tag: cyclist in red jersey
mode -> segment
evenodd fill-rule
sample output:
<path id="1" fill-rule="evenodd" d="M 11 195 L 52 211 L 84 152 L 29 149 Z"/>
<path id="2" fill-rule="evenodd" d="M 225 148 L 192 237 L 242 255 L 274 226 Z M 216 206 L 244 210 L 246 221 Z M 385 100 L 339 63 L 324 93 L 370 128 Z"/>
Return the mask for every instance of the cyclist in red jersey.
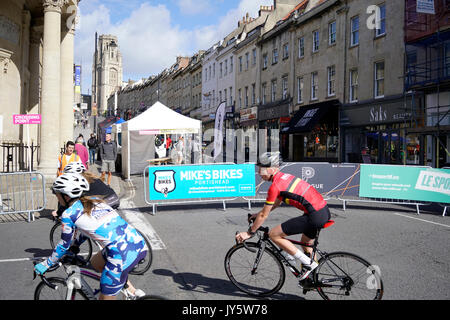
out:
<path id="1" fill-rule="evenodd" d="M 317 232 L 330 218 L 330 212 L 328 208 L 327 203 L 319 192 L 315 188 L 305 181 L 292 175 L 281 172 L 280 167 L 281 162 L 279 152 L 268 153 L 262 154 L 258 162 L 259 172 L 262 179 L 266 181 L 272 181 L 264 207 L 259 213 L 253 215 L 248 219 L 254 219 L 254 222 L 247 232 L 242 232 L 236 235 L 236 239 L 241 242 L 251 237 L 264 222 L 271 211 L 278 207 L 283 202 L 304 211 L 304 215 L 293 218 L 271 229 L 269 233 L 269 238 L 288 254 L 286 256 L 288 260 L 299 259 L 303 267 L 300 280 L 306 279 L 311 272 L 318 266 L 317 262 L 310 258 L 312 252 L 312 248 L 306 247 L 303 248 L 307 255 L 289 241 L 284 239 L 284 237 L 297 234 L 302 234 L 302 242 L 312 244 L 316 236 Z"/>

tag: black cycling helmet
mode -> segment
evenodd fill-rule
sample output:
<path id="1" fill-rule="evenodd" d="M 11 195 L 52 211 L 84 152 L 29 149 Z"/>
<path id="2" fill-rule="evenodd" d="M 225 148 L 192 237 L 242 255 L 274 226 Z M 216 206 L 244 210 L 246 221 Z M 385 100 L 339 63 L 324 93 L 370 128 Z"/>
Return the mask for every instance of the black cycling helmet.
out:
<path id="1" fill-rule="evenodd" d="M 266 152 L 261 155 L 258 159 L 257 165 L 260 167 L 280 167 L 282 163 L 280 152 Z"/>

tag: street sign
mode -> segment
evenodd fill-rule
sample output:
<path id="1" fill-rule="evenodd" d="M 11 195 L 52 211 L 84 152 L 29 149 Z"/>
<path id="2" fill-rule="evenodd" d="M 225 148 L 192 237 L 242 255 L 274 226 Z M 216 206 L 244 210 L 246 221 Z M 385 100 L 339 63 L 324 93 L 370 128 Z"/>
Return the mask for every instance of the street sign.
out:
<path id="1" fill-rule="evenodd" d="M 41 124 L 42 120 L 41 115 L 39 114 L 14 114 L 13 117 L 13 124 L 17 125 L 18 124 Z"/>

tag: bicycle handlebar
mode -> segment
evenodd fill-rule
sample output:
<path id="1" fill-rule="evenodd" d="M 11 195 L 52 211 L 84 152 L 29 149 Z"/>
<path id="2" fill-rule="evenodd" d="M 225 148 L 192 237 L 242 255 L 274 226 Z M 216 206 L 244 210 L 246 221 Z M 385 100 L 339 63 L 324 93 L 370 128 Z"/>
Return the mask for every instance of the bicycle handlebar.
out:
<path id="1" fill-rule="evenodd" d="M 78 265 L 82 266 L 87 264 L 76 254 L 70 253 L 66 253 L 61 260 L 61 261 L 52 266 L 43 274 L 39 274 L 39 276 L 44 283 L 49 287 L 55 290 L 59 287 L 58 286 L 53 284 L 48 281 L 45 275 L 45 273 L 52 272 L 56 270 L 65 264 Z M 38 274 L 36 272 L 33 267 L 33 280 L 35 279 Z M 39 263 L 37 259 L 36 261 L 32 261 L 34 266 Z"/>

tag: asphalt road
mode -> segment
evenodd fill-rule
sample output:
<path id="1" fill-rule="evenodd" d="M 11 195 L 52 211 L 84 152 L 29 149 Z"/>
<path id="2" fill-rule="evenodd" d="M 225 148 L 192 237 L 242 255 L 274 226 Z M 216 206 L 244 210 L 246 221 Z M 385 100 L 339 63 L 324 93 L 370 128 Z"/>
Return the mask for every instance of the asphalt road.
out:
<path id="1" fill-rule="evenodd" d="M 210 205 L 206 204 L 159 206 L 156 215 L 152 215 L 152 208 L 145 203 L 142 177 L 133 177 L 129 183 L 114 177 L 114 187 L 122 198 L 121 213 L 126 219 L 135 224 L 149 236 L 155 249 L 152 267 L 145 275 L 130 277 L 135 285 L 148 293 L 157 294 L 173 300 L 254 300 L 236 289 L 229 281 L 224 270 L 224 255 L 233 244 L 235 231 L 247 229 L 246 218 L 248 211 L 246 203 L 227 204 L 227 209 L 223 210 L 221 203 Z M 384 300 L 433 300 L 450 299 L 450 254 L 449 250 L 450 230 L 450 216 L 442 217 L 440 212 L 423 211 L 419 217 L 414 208 L 395 205 L 348 205 L 344 212 L 341 203 L 330 201 L 332 219 L 337 223 L 320 234 L 320 248 L 326 251 L 348 251 L 363 257 L 374 265 L 379 266 L 384 284 Z M 0 224 L 0 300 L 31 300 L 38 282 L 32 280 L 32 264 L 29 258 L 46 256 L 51 253 L 48 237 L 52 222 L 44 214 L 33 222 L 14 222 Z M 287 272 L 286 283 L 280 292 L 270 298 L 277 300 L 294 299 L 321 300 L 320 296 L 313 291 L 304 296 L 294 277 Z M 284 206 L 271 213 L 266 225 L 272 227 L 300 213 L 294 208 Z M 252 212 L 256 212 L 261 206 L 254 205 Z"/>

